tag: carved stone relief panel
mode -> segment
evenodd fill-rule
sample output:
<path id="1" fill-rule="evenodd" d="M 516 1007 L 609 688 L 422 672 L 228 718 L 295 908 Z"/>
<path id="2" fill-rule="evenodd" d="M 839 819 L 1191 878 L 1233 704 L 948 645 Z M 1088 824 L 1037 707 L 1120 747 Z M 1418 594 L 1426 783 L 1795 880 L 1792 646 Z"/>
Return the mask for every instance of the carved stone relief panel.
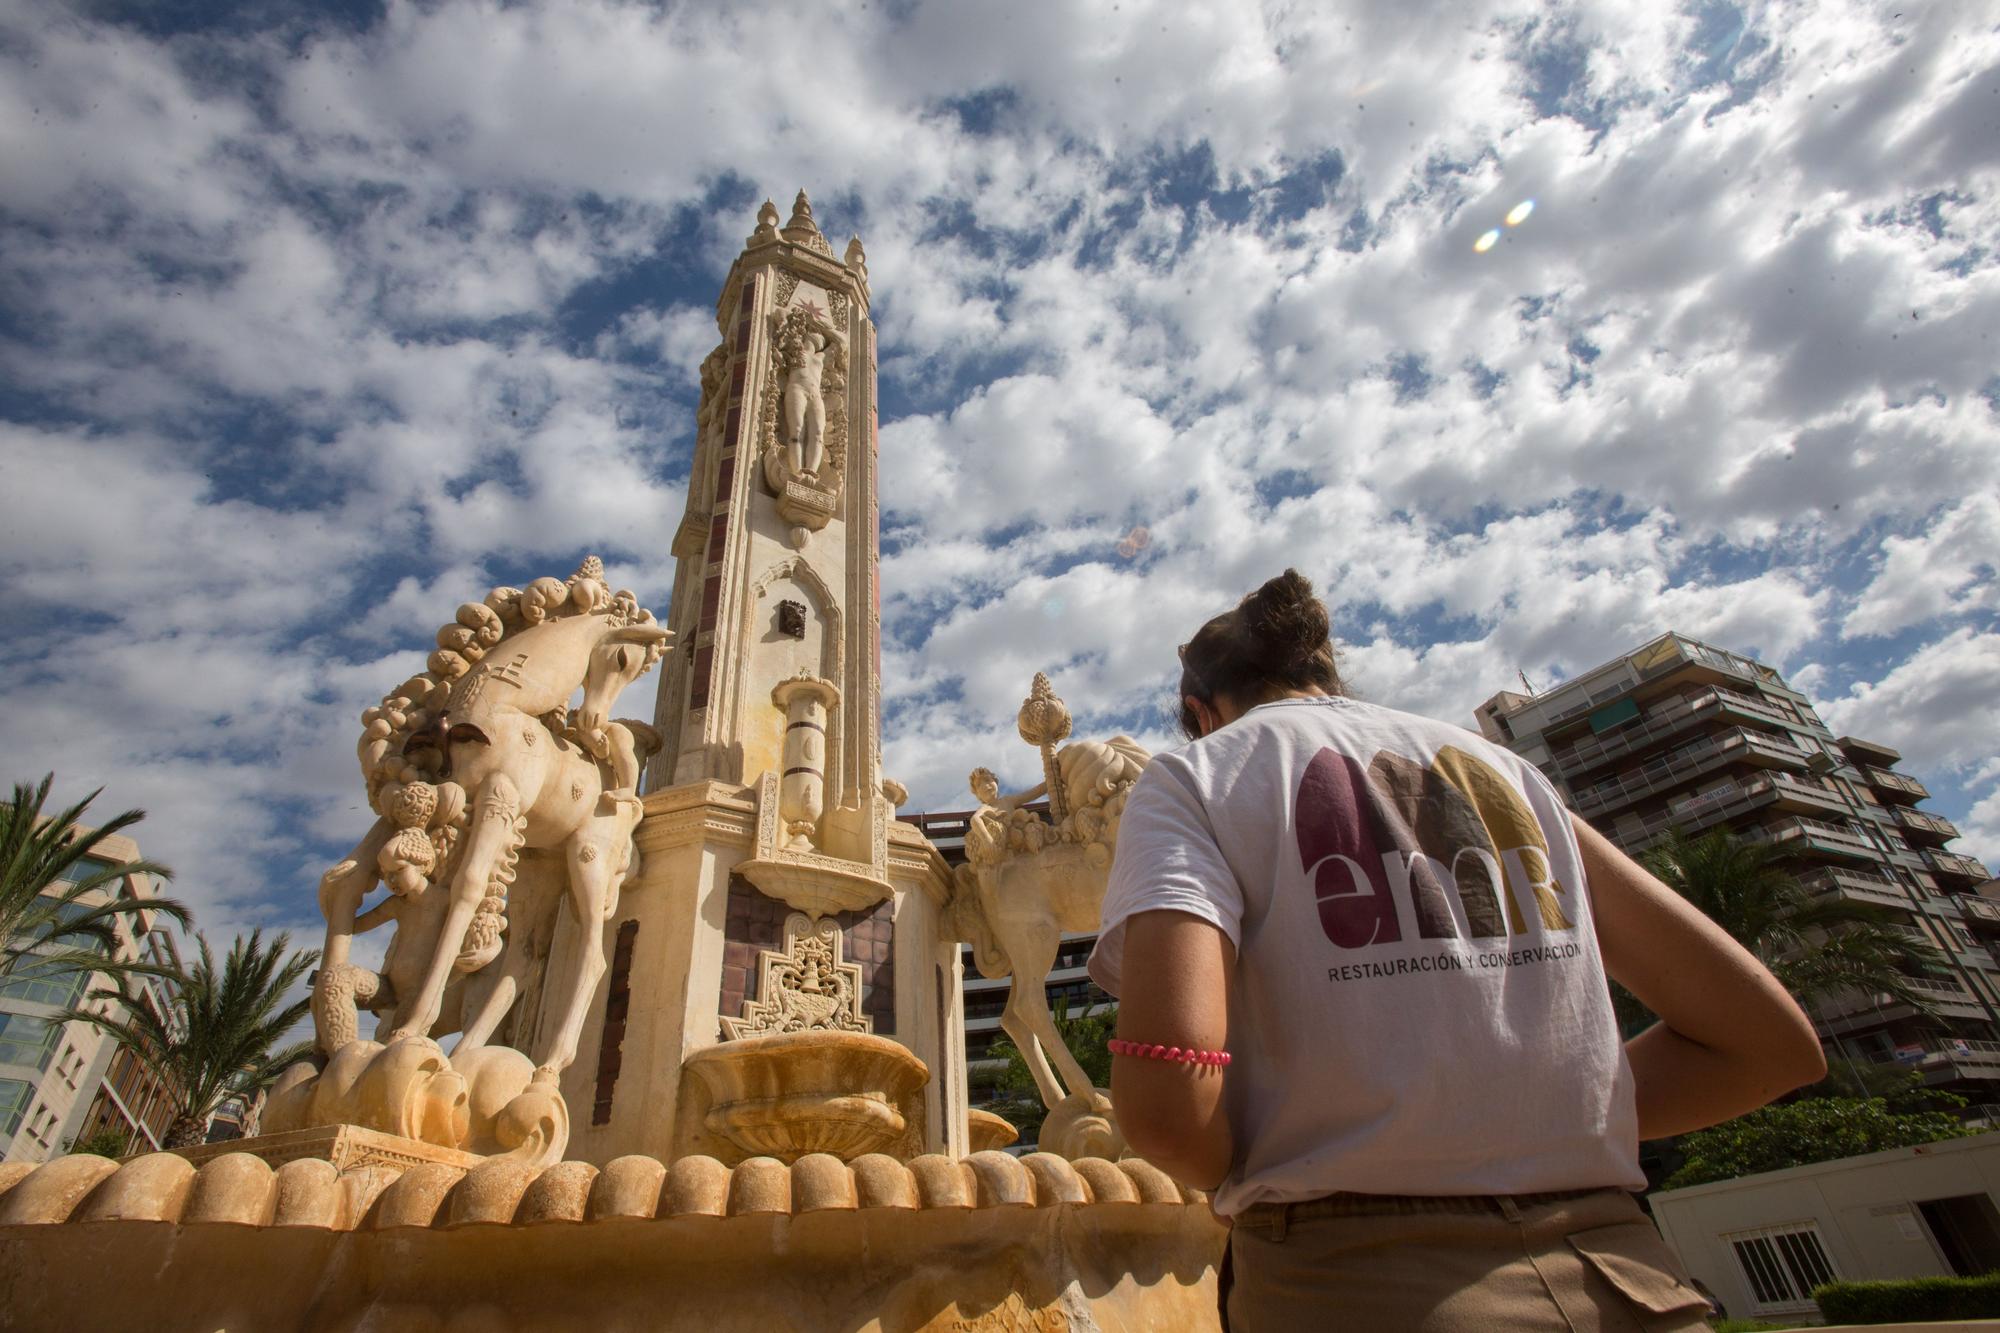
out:
<path id="1" fill-rule="evenodd" d="M 765 950 L 759 954 L 755 998 L 744 1001 L 741 1017 L 721 1016 L 725 1038 L 732 1040 L 754 1035 L 820 1030 L 866 1032 L 873 1028 L 862 1008 L 862 967 L 845 961 L 842 932 L 834 920 L 792 912 L 785 921 L 783 950 Z"/>
<path id="2" fill-rule="evenodd" d="M 844 485 L 848 444 L 848 347 L 844 324 L 845 296 L 798 280 L 794 274 L 778 273 L 769 323 L 764 386 L 757 408 L 760 458 L 765 482 L 790 530 L 793 545 L 802 550 L 810 536 L 837 515 Z"/>
<path id="3" fill-rule="evenodd" d="M 719 1015 L 740 1015 L 746 1001 L 758 998 L 763 954 L 786 952 L 786 923 L 800 913 L 762 892 L 740 876 L 732 876 L 727 900 L 723 968 L 718 1001 Z M 817 918 L 838 928 L 842 936 L 842 962 L 860 969 L 861 1012 L 876 1035 L 895 1035 L 894 937 L 895 913 L 893 900 L 866 909 L 833 913 Z"/>

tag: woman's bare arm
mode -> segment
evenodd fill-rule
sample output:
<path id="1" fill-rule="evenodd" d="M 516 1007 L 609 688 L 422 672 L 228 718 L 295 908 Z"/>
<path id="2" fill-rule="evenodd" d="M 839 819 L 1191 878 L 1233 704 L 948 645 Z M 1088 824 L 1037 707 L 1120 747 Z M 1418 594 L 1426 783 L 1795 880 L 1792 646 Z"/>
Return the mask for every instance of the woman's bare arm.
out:
<path id="1" fill-rule="evenodd" d="M 1216 1050 L 1224 1047 L 1228 1029 L 1228 984 L 1236 954 L 1227 936 L 1212 923 L 1187 913 L 1157 909 L 1135 914 L 1126 925 L 1124 978 L 1118 1013 L 1118 1036 L 1129 1041 Z M 1112 1090 L 1118 1125 L 1133 1149 L 1168 1175 L 1200 1189 L 1213 1189 L 1227 1175 L 1234 1146 L 1221 1095 L 1226 1070 L 1138 1057 L 1118 1056 L 1113 1061 Z"/>
<path id="2" fill-rule="evenodd" d="M 1596 920 L 1597 935 L 1607 972 L 1663 1020 L 1626 1043 L 1635 1078 L 1640 1138 L 1653 1139 L 1700 1129 L 1760 1107 L 1786 1092 L 1825 1076 L 1825 1057 L 1810 1020 L 1766 967 L 1711 920 L 1632 860 L 1582 819 L 1573 818 Z"/>

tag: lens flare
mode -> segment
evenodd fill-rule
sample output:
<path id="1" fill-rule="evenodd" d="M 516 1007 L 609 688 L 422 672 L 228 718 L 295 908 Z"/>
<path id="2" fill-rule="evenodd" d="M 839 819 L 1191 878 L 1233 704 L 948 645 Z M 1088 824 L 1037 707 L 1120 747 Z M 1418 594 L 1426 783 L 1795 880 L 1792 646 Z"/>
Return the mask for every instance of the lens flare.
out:
<path id="1" fill-rule="evenodd" d="M 1496 228 L 1483 233 L 1472 245 L 1476 253 L 1485 253 L 1494 247 L 1498 242 L 1501 236 L 1500 230 Z"/>
<path id="2" fill-rule="evenodd" d="M 1513 207 L 1506 215 L 1504 221 L 1508 227 L 1518 226 L 1528 218 L 1534 210 L 1536 205 L 1534 200 L 1530 198 L 1522 201 Z"/>

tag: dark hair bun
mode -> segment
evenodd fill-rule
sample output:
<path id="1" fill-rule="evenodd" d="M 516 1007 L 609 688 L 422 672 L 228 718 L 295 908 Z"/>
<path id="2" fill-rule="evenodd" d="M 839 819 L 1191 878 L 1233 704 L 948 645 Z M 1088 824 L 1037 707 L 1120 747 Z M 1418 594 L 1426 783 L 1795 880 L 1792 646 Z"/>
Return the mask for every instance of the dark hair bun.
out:
<path id="1" fill-rule="evenodd" d="M 1265 652 L 1288 667 L 1302 663 L 1330 643 L 1330 619 L 1325 605 L 1316 597 L 1311 582 L 1290 567 L 1246 597 L 1241 607 L 1244 625 Z"/>

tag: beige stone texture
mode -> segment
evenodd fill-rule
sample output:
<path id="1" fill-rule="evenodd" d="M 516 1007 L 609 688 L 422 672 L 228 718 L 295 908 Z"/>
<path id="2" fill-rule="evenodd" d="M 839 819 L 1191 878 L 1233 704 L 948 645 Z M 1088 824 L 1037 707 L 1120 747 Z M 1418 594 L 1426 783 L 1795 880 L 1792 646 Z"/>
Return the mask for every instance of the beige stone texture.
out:
<path id="1" fill-rule="evenodd" d="M 228 1155 L 251 1156 L 275 1168 L 294 1161 L 314 1160 L 326 1163 L 338 1172 L 357 1167 L 382 1167 L 400 1171 L 417 1165 L 439 1163 L 469 1169 L 485 1159 L 480 1155 L 354 1125 L 335 1125 L 269 1134 L 175 1150 L 176 1154 L 199 1166 Z"/>
<path id="2" fill-rule="evenodd" d="M 983 1153 L 966 1160 L 807 1157 L 790 1166 L 765 1158 L 730 1169 L 711 1159 L 617 1159 L 600 1168 L 574 1161 L 543 1169 L 500 1158 L 467 1170 L 437 1162 L 398 1173 L 370 1167 L 337 1174 L 327 1162 L 293 1161 L 275 1172 L 253 1156 L 223 1153 L 198 1167 L 167 1153 L 119 1164 L 76 1156 L 0 1180 L 0 1306 L 7 1327 L 27 1330 L 130 1327 L 205 1333 L 241 1330 L 814 1330 L 1023 1329 L 1196 1330 L 1215 1327 L 1215 1271 L 1224 1239 L 1200 1194 L 1185 1194 L 1150 1165 Z M 144 1283 L 78 1280 L 89 1272 L 144 1274 Z"/>
<path id="3" fill-rule="evenodd" d="M 809 1154 L 829 1154 L 841 1161 L 906 1146 L 906 1134 L 923 1119 L 922 1087 L 929 1075 L 923 1064 L 900 1043 L 858 1031 L 812 1030 L 747 1037 L 710 1046 L 689 1057 L 686 1068 L 699 1080 L 706 1107 L 702 1122 L 707 1134 L 727 1144 L 726 1160 L 738 1162 L 763 1155 L 794 1163 Z"/>
<path id="4" fill-rule="evenodd" d="M 968 1110 L 968 1138 L 971 1152 L 1003 1149 L 1019 1139 L 1019 1130 L 1000 1115 L 978 1108 Z"/>

